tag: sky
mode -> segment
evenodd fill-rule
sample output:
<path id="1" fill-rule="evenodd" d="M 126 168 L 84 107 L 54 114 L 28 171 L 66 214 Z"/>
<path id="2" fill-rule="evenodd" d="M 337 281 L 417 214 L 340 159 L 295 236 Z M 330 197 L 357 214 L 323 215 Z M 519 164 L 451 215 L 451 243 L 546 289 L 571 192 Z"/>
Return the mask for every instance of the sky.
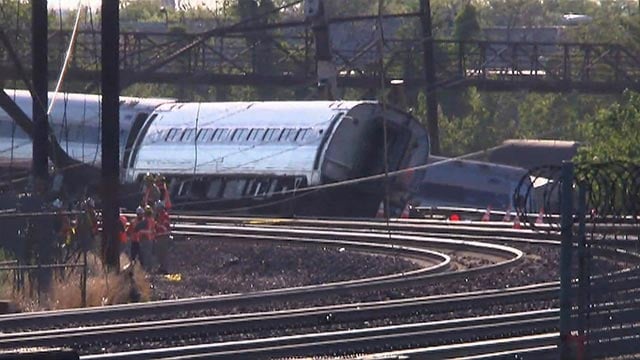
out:
<path id="1" fill-rule="evenodd" d="M 63 9 L 76 9 L 78 6 L 78 0 L 48 0 L 48 5 L 49 9 L 57 9 L 61 7 Z M 81 0 L 83 5 L 88 5 L 92 7 L 92 8 L 96 8 L 100 6 L 102 0 Z M 218 0 L 194 0 L 190 3 L 196 3 L 201 4 L 205 3 L 211 6 L 215 6 Z M 189 0 L 183 0 L 181 1 L 189 2 Z M 180 1 L 176 1 L 177 4 Z"/>
<path id="2" fill-rule="evenodd" d="M 48 0 L 47 4 L 49 9 L 57 9 L 61 7 L 63 9 L 76 9 L 78 6 L 78 0 Z M 89 5 L 94 8 L 100 6 L 102 0 L 82 0 L 82 5 Z"/>

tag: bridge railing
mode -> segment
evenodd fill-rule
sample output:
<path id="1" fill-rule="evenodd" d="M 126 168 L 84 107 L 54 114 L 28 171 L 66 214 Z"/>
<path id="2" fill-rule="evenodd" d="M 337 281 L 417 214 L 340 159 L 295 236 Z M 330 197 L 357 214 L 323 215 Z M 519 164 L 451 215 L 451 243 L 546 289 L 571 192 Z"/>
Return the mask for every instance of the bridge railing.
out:
<path id="1" fill-rule="evenodd" d="M 301 26 L 285 31 L 273 31 L 219 34 L 209 36 L 176 32 L 122 32 L 120 38 L 121 69 L 132 82 L 157 82 L 178 83 L 185 80 L 210 83 L 206 76 L 222 79 L 231 84 L 238 83 L 257 85 L 291 85 L 287 80 L 293 78 L 299 83 L 315 84 L 315 47 L 312 34 L 306 27 Z M 434 47 L 438 83 L 442 86 L 474 85 L 497 90 L 508 90 L 518 88 L 553 91 L 574 89 L 598 92 L 618 92 L 626 88 L 640 89 L 640 56 L 617 44 L 518 42 L 476 40 L 470 41 L 434 40 Z M 423 41 L 414 37 L 386 37 L 381 51 L 377 45 L 378 38 L 371 34 L 365 34 L 365 40 L 336 42 L 332 50 L 339 74 L 344 84 L 355 87 L 370 87 L 379 83 L 380 70 L 378 58 L 382 52 L 385 75 L 387 79 L 404 78 L 408 87 L 420 87 L 425 85 L 422 59 Z M 100 36 L 98 32 L 80 31 L 74 51 L 69 76 L 83 80 L 99 78 Z M 53 73 L 59 70 L 71 34 L 66 31 L 54 31 L 50 37 L 50 54 L 50 64 Z M 0 45 L 0 69 L 12 69 L 12 62 Z M 29 46 L 20 46 L 16 48 L 27 69 L 30 62 Z M 15 71 L 3 71 L 0 77 L 6 80 L 17 77 Z"/>

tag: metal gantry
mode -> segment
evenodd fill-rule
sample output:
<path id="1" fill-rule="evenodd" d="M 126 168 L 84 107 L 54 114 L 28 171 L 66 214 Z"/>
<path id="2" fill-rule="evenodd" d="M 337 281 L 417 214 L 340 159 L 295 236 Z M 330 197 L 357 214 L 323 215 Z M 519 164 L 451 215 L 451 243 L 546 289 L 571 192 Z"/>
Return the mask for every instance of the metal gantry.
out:
<path id="1" fill-rule="evenodd" d="M 200 34 L 176 33 L 120 32 L 120 66 L 122 88 L 138 83 L 158 83 L 182 85 L 241 85 L 248 86 L 315 87 L 317 83 L 314 37 L 303 21 L 277 26 L 271 24 L 260 27 L 223 27 Z M 624 46 L 616 44 L 517 42 L 477 40 L 473 41 L 433 40 L 437 83 L 434 88 L 475 86 L 485 91 L 505 91 L 524 90 L 544 92 L 559 92 L 576 91 L 594 93 L 617 93 L 627 89 L 640 90 L 640 56 Z M 337 68 L 339 88 L 377 88 L 380 83 L 380 74 L 376 64 L 378 55 L 373 37 L 366 34 L 363 41 L 334 41 L 331 49 Z M 389 79 L 403 79 L 407 88 L 427 88 L 420 55 L 424 51 L 422 39 L 390 37 L 385 39 L 384 54 L 385 77 Z M 94 87 L 100 77 L 99 71 L 100 33 L 85 30 L 78 37 L 67 79 Z M 0 46 L 0 81 L 21 80 L 13 62 L 4 48 Z M 262 29 L 270 34 L 268 45 L 246 41 L 244 33 Z M 53 44 L 67 44 L 72 33 L 65 31 L 57 31 L 50 34 L 51 49 L 59 48 Z M 255 49 L 259 46 L 257 50 L 270 56 L 273 67 L 266 73 L 256 62 Z M 416 73 L 408 77 L 402 72 L 408 57 L 415 60 Z M 350 22 L 344 31 L 365 28 L 368 20 Z M 50 50 L 50 73 L 55 74 L 58 56 Z M 29 48 L 17 53 L 26 65 L 30 57 Z M 341 31 L 334 31 L 337 38 Z"/>

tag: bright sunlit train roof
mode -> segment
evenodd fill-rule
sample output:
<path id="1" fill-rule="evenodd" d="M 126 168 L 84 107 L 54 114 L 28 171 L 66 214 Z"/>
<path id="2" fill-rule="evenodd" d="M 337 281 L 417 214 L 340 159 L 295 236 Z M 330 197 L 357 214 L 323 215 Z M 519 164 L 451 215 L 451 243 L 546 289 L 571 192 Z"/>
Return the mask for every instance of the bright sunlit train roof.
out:
<path id="1" fill-rule="evenodd" d="M 94 94 L 68 93 L 60 92 L 55 95 L 56 103 L 55 107 L 59 106 L 63 106 L 63 102 L 66 100 L 71 101 L 83 101 L 85 100 L 100 101 L 101 95 Z M 127 104 L 146 106 L 156 106 L 160 103 L 169 102 L 174 102 L 176 99 L 166 98 L 144 98 L 138 97 L 120 96 L 120 103 L 126 102 Z M 23 97 L 31 97 L 29 90 L 11 89 L 4 89 L 7 94 L 10 98 Z M 52 96 L 52 92 L 49 92 L 49 104 L 53 100 Z"/>
<path id="2" fill-rule="evenodd" d="M 357 105 L 364 104 L 373 104 L 373 101 L 275 101 L 271 102 L 231 102 L 209 103 L 179 103 L 165 104 L 158 107 L 155 112 L 158 116 L 154 126 L 169 127 L 191 126 L 198 120 L 198 127 L 226 127 L 230 128 L 251 126 L 256 127 L 324 127 L 337 114 L 342 113 L 346 114 Z"/>

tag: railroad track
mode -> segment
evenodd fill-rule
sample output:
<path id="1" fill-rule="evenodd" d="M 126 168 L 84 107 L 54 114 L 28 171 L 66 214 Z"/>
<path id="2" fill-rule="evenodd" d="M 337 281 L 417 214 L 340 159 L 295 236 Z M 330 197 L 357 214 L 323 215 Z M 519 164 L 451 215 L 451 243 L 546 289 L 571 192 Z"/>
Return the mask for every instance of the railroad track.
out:
<path id="1" fill-rule="evenodd" d="M 429 281 L 448 281 L 457 277 L 486 273 L 512 265 L 522 258 L 522 252 L 512 247 L 476 240 L 491 235 L 491 240 L 542 243 L 553 246 L 558 244 L 555 234 L 529 232 L 502 227 L 492 229 L 486 224 L 463 224 L 455 226 L 429 221 L 392 221 L 392 231 L 385 233 L 383 222 L 219 218 L 179 216 L 174 231 L 177 235 L 241 239 L 245 241 L 264 241 L 311 246 L 338 246 L 429 261 L 433 265 L 410 273 L 297 288 L 151 303 L 114 306 L 101 308 L 0 316 L 0 328 L 31 328 L 37 324 L 44 327 L 62 324 L 81 324 L 102 319 L 125 319 L 134 316 L 154 316 L 159 313 L 198 311 L 226 306 L 245 306 L 266 301 L 280 301 L 356 291 L 374 291 L 408 286 Z M 460 310 L 533 301 L 548 301 L 558 296 L 558 283 L 546 283 L 515 288 L 361 304 L 329 306 L 281 311 L 165 320 L 37 331 L 21 331 L 0 335 L 0 348 L 67 345 L 72 341 L 80 347 L 90 344 L 129 341 L 136 338 L 145 339 L 187 338 L 200 335 L 207 337 L 234 334 L 276 331 L 280 329 L 322 327 L 329 329 L 335 324 L 347 324 L 418 313 L 445 314 Z M 527 312 L 496 317 L 457 319 L 447 322 L 431 322 L 418 325 L 360 329 L 358 338 L 348 339 L 346 334 L 334 331 L 296 336 L 281 336 L 197 346 L 184 346 L 143 352 L 145 357 L 139 352 L 120 353 L 118 358 L 155 358 L 190 355 L 195 358 L 228 357 L 232 354 L 267 357 L 314 353 L 315 349 L 329 350 L 327 343 L 336 345 L 329 353 L 339 353 L 346 348 L 369 352 L 377 352 L 408 347 L 419 348 L 420 344 L 402 344 L 391 339 L 407 338 L 407 329 L 411 328 L 418 338 L 427 339 L 425 353 L 433 357 L 436 338 L 478 343 L 478 351 L 501 351 L 507 353 L 519 347 L 535 347 L 548 350 L 554 345 L 548 343 L 558 323 L 556 309 L 545 312 Z M 504 260 L 484 267 L 457 272 L 446 272 L 448 257 L 436 250 L 446 248 L 469 249 L 501 256 Z M 505 341 L 492 348 L 475 337 L 461 335 L 477 333 L 480 327 L 491 327 L 493 336 L 499 337 L 510 334 L 508 327 L 520 326 L 524 329 L 533 322 L 544 325 L 525 336 L 520 332 L 513 338 L 522 337 L 522 341 Z M 366 345 L 374 343 L 375 338 L 389 340 L 389 350 Z M 104 354 L 85 358 L 112 358 L 116 355 Z M 618 290 L 623 291 L 626 285 L 620 284 Z M 289 352 L 276 352 L 275 347 Z M 461 347 L 469 355 L 469 348 Z"/>
<path id="2" fill-rule="evenodd" d="M 350 246 L 351 248 L 369 250 L 373 248 L 380 253 L 387 252 L 393 255 L 401 253 L 410 258 L 422 253 L 432 259 L 435 255 L 443 260 L 439 265 L 413 272 L 368 279 L 363 279 L 295 288 L 277 289 L 245 294 L 234 294 L 193 299 L 156 302 L 143 304 L 119 305 L 107 307 L 68 310 L 0 316 L 0 328 L 7 329 L 19 327 L 25 328 L 88 321 L 97 318 L 128 318 L 132 316 L 154 315 L 161 312 L 194 311 L 227 305 L 245 306 L 270 300 L 275 301 L 298 299 L 353 291 L 357 289 L 364 291 L 384 290 L 429 281 L 445 281 L 478 273 L 487 272 L 513 264 L 522 258 L 522 252 L 510 247 L 491 244 L 415 236 L 404 237 L 395 235 L 391 236 L 368 232 L 360 233 L 353 232 L 343 233 L 337 231 L 263 227 L 252 226 L 184 225 L 178 224 L 174 229 L 175 233 L 182 236 L 199 236 L 250 241 L 271 242 L 311 246 L 321 246 L 329 244 L 333 246 Z M 454 272 L 436 272 L 442 269 L 448 257 L 429 250 L 405 245 L 423 246 L 475 247 L 480 251 L 489 252 L 493 256 L 497 253 L 505 257 L 504 261 L 484 267 Z M 336 236 L 351 240 L 335 240 Z"/>

